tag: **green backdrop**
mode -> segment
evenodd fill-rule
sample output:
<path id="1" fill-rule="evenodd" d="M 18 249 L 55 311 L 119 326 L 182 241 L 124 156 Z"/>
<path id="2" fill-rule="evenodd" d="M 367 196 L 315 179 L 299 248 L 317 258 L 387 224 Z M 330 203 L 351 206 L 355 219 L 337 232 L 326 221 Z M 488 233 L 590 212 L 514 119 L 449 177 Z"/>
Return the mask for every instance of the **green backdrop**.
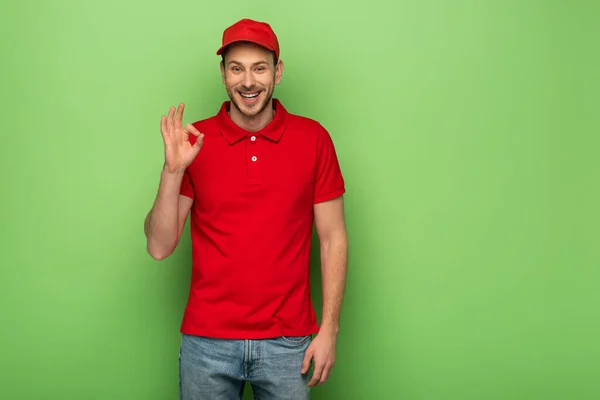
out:
<path id="1" fill-rule="evenodd" d="M 190 241 L 186 235 L 173 257 L 157 263 L 146 254 L 142 220 L 154 201 L 163 157 L 159 120 L 170 106 L 185 101 L 187 123 L 215 114 L 226 96 L 219 77 L 217 50 L 223 29 L 244 16 L 270 22 L 280 37 L 286 69 L 276 93 L 290 111 L 319 120 L 333 136 L 347 183 L 346 205 L 350 244 L 350 266 L 336 364 L 330 382 L 312 392 L 315 399 L 496 400 L 579 400 L 600 398 L 599 191 L 598 132 L 599 55 L 598 3 L 579 1 L 371 1 L 367 2 L 303 1 L 156 2 L 106 0 L 5 2 L 0 13 L 2 41 L 1 222 L 0 398 L 8 399 L 177 399 L 178 332 L 190 276 Z M 314 300 L 320 315 L 318 253 L 313 254 Z"/>

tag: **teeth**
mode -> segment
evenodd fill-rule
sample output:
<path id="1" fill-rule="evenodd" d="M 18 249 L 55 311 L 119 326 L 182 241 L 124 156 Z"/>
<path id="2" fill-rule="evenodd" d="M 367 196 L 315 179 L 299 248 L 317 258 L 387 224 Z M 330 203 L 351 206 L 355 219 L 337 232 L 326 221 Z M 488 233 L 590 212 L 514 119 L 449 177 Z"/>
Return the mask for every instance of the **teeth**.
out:
<path id="1" fill-rule="evenodd" d="M 260 93 L 248 94 L 240 93 L 242 97 L 250 99 L 253 98 L 257 97 L 259 94 Z"/>

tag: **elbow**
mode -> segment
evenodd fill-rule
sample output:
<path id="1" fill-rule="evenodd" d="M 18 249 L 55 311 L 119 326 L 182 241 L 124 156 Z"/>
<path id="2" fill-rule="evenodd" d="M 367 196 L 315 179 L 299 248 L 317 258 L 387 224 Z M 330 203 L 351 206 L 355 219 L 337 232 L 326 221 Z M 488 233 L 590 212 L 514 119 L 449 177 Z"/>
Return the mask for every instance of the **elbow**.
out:
<path id="1" fill-rule="evenodd" d="M 171 237 L 163 235 L 158 236 L 151 231 L 149 224 L 149 216 L 147 216 L 144 225 L 144 230 L 146 238 L 146 249 L 148 253 L 154 260 L 159 261 L 163 260 L 170 256 L 174 252 L 180 237 Z"/>
<path id="2" fill-rule="evenodd" d="M 154 260 L 159 261 L 163 260 L 170 256 L 173 252 L 174 251 L 174 247 L 170 246 L 169 247 L 163 246 L 164 247 L 157 246 L 153 246 L 149 243 L 147 247 L 147 251 Z"/>
<path id="3" fill-rule="evenodd" d="M 329 246 L 339 247 L 340 246 L 344 247 L 348 245 L 348 235 L 345 229 L 340 228 L 326 232 L 322 236 L 321 241 L 325 244 Z"/>
<path id="4" fill-rule="evenodd" d="M 149 251 L 149 253 L 153 259 L 157 261 L 161 261 L 165 259 L 170 255 L 169 253 L 165 253 L 153 252 Z"/>
<path id="5" fill-rule="evenodd" d="M 330 248 L 343 249 L 347 249 L 348 245 L 348 240 L 346 231 L 342 229 L 339 230 L 335 231 L 321 236 L 323 237 L 320 240 L 321 244 L 321 248 L 325 248 L 326 249 Z"/>

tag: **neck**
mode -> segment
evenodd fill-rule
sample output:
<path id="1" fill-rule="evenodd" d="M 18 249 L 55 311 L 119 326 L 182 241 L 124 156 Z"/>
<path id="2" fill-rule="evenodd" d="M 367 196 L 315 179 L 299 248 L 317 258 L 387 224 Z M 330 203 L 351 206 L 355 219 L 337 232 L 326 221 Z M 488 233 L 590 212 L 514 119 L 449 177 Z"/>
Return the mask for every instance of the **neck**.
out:
<path id="1" fill-rule="evenodd" d="M 232 121 L 241 128 L 246 130 L 250 132 L 254 132 L 258 131 L 262 129 L 273 120 L 274 114 L 273 104 L 273 100 L 271 99 L 268 104 L 266 108 L 260 113 L 254 116 L 247 116 L 243 114 L 232 104 L 229 111 L 229 115 Z"/>

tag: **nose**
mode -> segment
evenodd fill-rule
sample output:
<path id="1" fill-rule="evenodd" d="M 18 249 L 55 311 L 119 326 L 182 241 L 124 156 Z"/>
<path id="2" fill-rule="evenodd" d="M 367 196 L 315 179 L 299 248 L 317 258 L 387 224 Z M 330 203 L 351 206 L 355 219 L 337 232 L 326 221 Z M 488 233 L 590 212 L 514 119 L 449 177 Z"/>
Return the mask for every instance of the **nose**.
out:
<path id="1" fill-rule="evenodd" d="M 249 89 L 253 87 L 255 82 L 254 76 L 252 72 L 250 71 L 246 71 L 244 75 L 243 82 L 244 87 L 245 87 Z"/>

